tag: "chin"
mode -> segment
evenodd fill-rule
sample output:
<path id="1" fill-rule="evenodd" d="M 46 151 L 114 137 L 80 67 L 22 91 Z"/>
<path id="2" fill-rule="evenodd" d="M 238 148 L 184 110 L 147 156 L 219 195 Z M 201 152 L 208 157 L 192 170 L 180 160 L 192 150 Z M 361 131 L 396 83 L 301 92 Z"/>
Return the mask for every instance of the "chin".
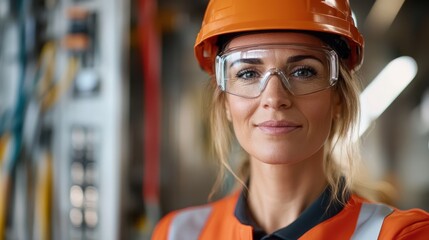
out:
<path id="1" fill-rule="evenodd" d="M 275 154 L 277 155 L 266 155 L 258 157 L 255 157 L 255 160 L 268 164 L 276 165 L 291 164 L 295 164 L 304 160 L 302 158 L 295 156 L 289 156 L 284 154 L 282 155 Z"/>

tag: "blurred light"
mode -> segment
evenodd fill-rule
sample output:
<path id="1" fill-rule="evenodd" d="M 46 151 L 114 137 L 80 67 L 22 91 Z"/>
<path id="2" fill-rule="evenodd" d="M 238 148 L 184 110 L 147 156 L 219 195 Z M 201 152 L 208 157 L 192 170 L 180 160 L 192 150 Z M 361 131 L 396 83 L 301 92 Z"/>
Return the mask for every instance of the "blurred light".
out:
<path id="1" fill-rule="evenodd" d="M 356 28 L 359 28 L 357 18 L 355 13 L 354 12 L 353 10 L 352 13 L 352 18 L 354 21 Z"/>
<path id="2" fill-rule="evenodd" d="M 97 88 L 99 83 L 99 79 L 97 74 L 94 70 L 86 69 L 82 69 L 78 74 L 75 81 L 75 87 L 78 92 L 83 93 L 88 93 L 95 92 Z"/>
<path id="3" fill-rule="evenodd" d="M 369 13 L 365 23 L 366 27 L 370 28 L 373 32 L 380 33 L 385 30 L 388 29 L 396 17 L 405 0 L 377 0 L 374 4 Z"/>
<path id="4" fill-rule="evenodd" d="M 98 217 L 97 212 L 93 209 L 85 209 L 84 218 L 85 218 L 85 222 L 89 228 L 90 227 L 93 228 L 97 226 L 98 222 Z"/>
<path id="5" fill-rule="evenodd" d="M 84 192 L 85 196 L 86 206 L 95 207 L 97 206 L 98 200 L 99 194 L 98 196 L 98 191 L 95 187 L 89 186 L 87 187 L 86 187 Z"/>
<path id="6" fill-rule="evenodd" d="M 360 96 L 361 104 L 361 119 L 359 133 L 360 137 L 367 129 L 373 120 L 377 119 L 395 99 L 408 85 L 413 79 L 417 73 L 417 64 L 413 58 L 405 56 L 402 56 L 391 61 L 365 89 Z"/>
<path id="7" fill-rule="evenodd" d="M 82 207 L 83 205 L 84 196 L 82 188 L 79 186 L 75 185 L 71 187 L 70 192 L 70 201 L 72 205 L 72 206 L 77 207 Z"/>
<path id="8" fill-rule="evenodd" d="M 2 19 L 6 17 L 7 17 L 8 14 L 10 10 L 9 2 L 7 1 L 0 1 L 0 19 Z"/>
<path id="9" fill-rule="evenodd" d="M 429 131 L 429 90 L 428 90 L 424 93 L 422 102 L 420 108 L 421 114 L 421 118 L 426 131 Z"/>
<path id="10" fill-rule="evenodd" d="M 83 222 L 83 215 L 81 210 L 76 208 L 72 208 L 70 211 L 69 215 L 71 223 L 75 226 L 81 226 Z"/>

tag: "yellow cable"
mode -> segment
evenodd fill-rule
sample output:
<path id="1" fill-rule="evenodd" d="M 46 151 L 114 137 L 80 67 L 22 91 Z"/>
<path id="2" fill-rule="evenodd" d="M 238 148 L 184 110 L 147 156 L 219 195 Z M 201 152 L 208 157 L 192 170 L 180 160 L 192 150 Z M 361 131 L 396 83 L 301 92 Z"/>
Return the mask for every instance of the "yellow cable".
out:
<path id="1" fill-rule="evenodd" d="M 46 152 L 39 166 L 37 177 L 36 196 L 36 217 L 40 219 L 37 221 L 40 231 L 37 232 L 40 234 L 38 239 L 42 239 L 46 240 L 51 239 L 50 233 L 51 219 L 52 190 L 52 181 L 53 177 L 52 168 L 52 154 Z"/>
<path id="2" fill-rule="evenodd" d="M 0 171 L 2 168 L 3 162 L 6 155 L 7 146 L 10 138 L 9 134 L 5 134 L 1 136 L 0 137 Z"/>
<path id="3" fill-rule="evenodd" d="M 55 67 L 55 58 L 56 50 L 55 43 L 53 42 L 47 42 L 43 47 L 41 51 L 40 57 L 38 61 L 38 68 L 41 69 L 46 69 L 41 77 L 40 83 L 39 83 L 37 91 L 38 95 L 41 96 L 52 86 Z"/>
<path id="4" fill-rule="evenodd" d="M 9 134 L 5 134 L 0 137 L 0 240 L 4 239 L 5 235 L 6 213 L 7 196 L 8 190 L 8 174 L 5 170 L 3 165 L 5 161 L 4 160 L 6 156 L 7 148 L 8 145 L 10 140 L 10 136 Z"/>
<path id="5" fill-rule="evenodd" d="M 7 195 L 9 187 L 9 179 L 7 175 L 4 175 L 0 173 L 0 221 L 0 239 L 5 239 L 6 220 L 6 216 L 7 210 L 6 211 L 7 201 Z"/>
<path id="6" fill-rule="evenodd" d="M 58 84 L 54 86 L 51 90 L 47 92 L 45 96 L 42 100 L 42 111 L 45 111 L 52 107 L 60 98 L 71 86 L 77 72 L 78 66 L 78 62 L 77 58 L 73 57 L 70 57 L 68 63 L 67 69 L 65 74 Z"/>

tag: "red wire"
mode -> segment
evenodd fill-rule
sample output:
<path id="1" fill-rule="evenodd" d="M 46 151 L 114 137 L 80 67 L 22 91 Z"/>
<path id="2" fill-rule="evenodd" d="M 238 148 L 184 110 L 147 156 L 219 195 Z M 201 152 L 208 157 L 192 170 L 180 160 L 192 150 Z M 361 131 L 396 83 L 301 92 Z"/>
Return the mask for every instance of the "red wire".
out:
<path id="1" fill-rule="evenodd" d="M 157 9 L 156 0 L 139 0 L 139 40 L 141 44 L 141 53 L 143 65 L 144 89 L 144 149 L 143 194 L 145 203 L 159 203 L 159 181 L 160 171 L 159 167 L 160 157 L 160 113 L 161 106 L 160 71 L 160 62 L 161 58 L 160 43 L 155 21 Z"/>

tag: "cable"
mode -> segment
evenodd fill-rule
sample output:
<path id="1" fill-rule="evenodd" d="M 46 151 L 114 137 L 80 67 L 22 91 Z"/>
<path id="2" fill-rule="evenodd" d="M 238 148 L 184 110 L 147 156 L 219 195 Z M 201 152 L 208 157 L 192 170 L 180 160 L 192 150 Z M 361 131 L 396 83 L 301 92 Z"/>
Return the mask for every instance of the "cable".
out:
<path id="1" fill-rule="evenodd" d="M 160 69 L 160 42 L 158 34 L 156 30 L 155 15 L 157 12 L 156 1 L 152 0 L 139 0 L 139 14 L 141 17 L 138 28 L 141 45 L 141 53 L 143 64 L 144 88 L 144 160 L 143 183 L 143 195 L 146 213 L 147 226 L 145 230 L 151 232 L 155 224 L 160 217 L 160 191 L 159 187 L 160 175 L 160 128 L 161 102 Z"/>
<path id="2" fill-rule="evenodd" d="M 44 96 L 41 100 L 42 111 L 45 111 L 51 108 L 72 85 L 74 79 L 77 72 L 78 67 L 79 63 L 76 57 L 70 57 L 68 62 L 68 66 L 65 74 L 58 84 L 57 84 L 49 91 Z"/>
<path id="3" fill-rule="evenodd" d="M 16 104 L 14 109 L 13 116 L 12 136 L 13 146 L 10 161 L 6 166 L 9 171 L 13 171 L 19 158 L 21 150 L 22 142 L 23 124 L 25 116 L 25 110 L 26 102 L 27 98 L 25 90 L 25 84 L 27 63 L 26 48 L 26 12 L 27 6 L 25 0 L 20 0 L 18 4 L 19 8 L 19 63 L 20 69 L 19 80 Z"/>
<path id="4" fill-rule="evenodd" d="M 53 82 L 53 78 L 55 67 L 55 61 L 56 47 L 54 42 L 46 42 L 41 51 L 40 57 L 38 63 L 35 85 L 36 85 L 36 95 L 41 96 L 48 91 L 51 86 L 52 88 Z M 40 70 L 44 70 L 43 71 L 42 77 L 39 78 Z"/>
<path id="5" fill-rule="evenodd" d="M 39 217 L 39 221 L 34 222 L 39 225 L 40 232 L 38 232 L 39 236 L 36 239 L 50 239 L 50 233 L 49 228 L 51 221 L 51 203 L 52 181 L 53 177 L 52 168 L 52 160 L 53 162 L 52 153 L 46 152 L 42 155 L 37 172 L 36 198 L 35 197 L 36 205 L 35 214 Z"/>
<path id="6" fill-rule="evenodd" d="M 4 239 L 5 237 L 6 221 L 7 213 L 8 197 L 7 199 L 10 184 L 9 183 L 10 179 L 8 175 L 0 174 L 0 196 L 1 194 L 0 201 L 0 239 Z"/>
<path id="7" fill-rule="evenodd" d="M 7 213 L 6 208 L 8 198 L 5 196 L 7 196 L 8 188 L 8 176 L 6 172 L 0 171 L 0 197 L 0 210 L 0 240 L 1 238 L 2 240 L 5 235 L 6 213 Z M 0 136 L 0 170 L 3 170 L 3 164 L 7 154 L 7 147 L 9 143 L 11 137 L 7 134 L 4 135 Z"/>
<path id="8" fill-rule="evenodd" d="M 40 102 L 40 110 L 38 125 L 35 130 L 40 134 L 42 121 L 47 111 L 51 110 L 55 105 L 71 87 L 79 67 L 80 63 L 76 57 L 69 57 L 65 71 L 60 80 L 54 83 L 52 79 L 55 59 L 55 48 L 53 43 L 49 43 L 44 46 L 39 63 L 39 68 L 44 71 L 37 86 L 36 100 Z M 53 157 L 49 149 L 49 145 L 38 145 L 37 148 L 44 153 L 36 159 L 38 161 L 34 165 L 36 170 L 35 191 L 33 196 L 34 200 L 34 220 L 31 224 L 35 227 L 33 233 L 37 239 L 50 239 L 51 211 L 51 205 L 52 181 L 53 177 L 52 168 Z"/>
<path id="9" fill-rule="evenodd" d="M 34 222 L 37 226 L 39 231 L 37 231 L 38 239 L 50 239 L 50 233 L 49 229 L 51 222 L 51 208 L 50 210 L 51 203 L 52 181 L 53 177 L 52 168 L 53 157 L 48 149 L 43 149 L 44 153 L 38 163 L 36 185 L 35 199 L 36 203 L 34 215 L 40 220 Z M 52 108 L 63 95 L 69 90 L 76 75 L 80 63 L 76 57 L 70 57 L 67 66 L 65 73 L 57 84 L 53 86 L 49 86 L 51 82 L 49 79 L 49 72 L 47 72 L 48 77 L 41 81 L 42 89 L 47 89 L 47 92 L 41 92 L 41 109 L 42 115 Z M 51 54 L 53 49 L 50 47 L 53 45 L 47 45 L 46 51 Z M 51 71 L 49 69 L 50 64 L 49 63 L 47 71 Z"/>
<path id="10" fill-rule="evenodd" d="M 18 17 L 19 29 L 19 74 L 17 96 L 12 115 L 13 119 L 8 139 L 8 150 L 10 147 L 10 154 L 5 154 L 2 166 L 0 178 L 0 191 L 1 195 L 0 206 L 0 238 L 5 238 L 6 220 L 9 210 L 8 204 L 10 200 L 11 187 L 13 184 L 13 176 L 17 164 L 21 154 L 23 127 L 23 122 L 25 117 L 26 95 L 25 89 L 26 69 L 27 68 L 26 27 L 28 1 L 24 0 L 19 0 L 17 5 L 19 13 Z M 7 132 L 8 130 L 3 131 Z"/>
<path id="11" fill-rule="evenodd" d="M 22 152 L 24 144 L 23 139 L 24 129 L 24 124 L 26 117 L 26 112 L 29 101 L 40 101 L 40 107 L 39 112 L 43 113 L 52 108 L 55 104 L 71 86 L 78 68 L 78 61 L 76 57 L 70 57 L 64 74 L 60 80 L 55 84 L 54 80 L 56 47 L 53 41 L 45 44 L 40 55 L 36 73 L 32 83 L 35 90 L 27 89 L 26 86 L 26 74 L 28 63 L 26 36 L 26 22 L 28 19 L 26 12 L 31 1 L 27 0 L 20 0 L 17 5 L 19 8 L 19 16 L 18 20 L 19 26 L 19 52 L 18 56 L 19 62 L 19 78 L 17 82 L 18 88 L 15 102 L 15 106 L 11 110 L 9 116 L 4 115 L 0 116 L 0 232 L 0 239 L 6 238 L 6 222 L 8 214 L 12 214 L 9 205 L 12 201 L 11 194 L 13 190 L 14 178 L 19 159 L 22 159 Z M 52 175 L 52 156 L 48 152 L 45 158 L 37 161 L 36 165 L 38 170 L 36 176 L 35 195 L 30 194 L 28 201 L 35 201 L 35 208 L 28 206 L 29 213 L 34 212 L 39 219 L 35 222 L 38 224 L 39 239 L 49 239 L 51 193 Z M 40 120 L 35 128 L 30 130 L 36 133 L 41 124 Z M 32 191 L 30 186 L 30 189 L 19 189 L 19 191 Z M 39 120 L 44 115 L 36 115 Z M 32 138 L 33 141 L 38 138 Z M 34 231 L 28 231 L 29 234 Z M 3 30 L 3 22 L 1 28 Z M 9 119 L 12 119 L 9 124 Z"/>
<path id="12" fill-rule="evenodd" d="M 54 72 L 56 66 L 55 61 L 56 48 L 54 42 L 48 42 L 43 46 L 40 57 L 38 61 L 38 66 L 35 80 L 36 96 L 41 103 L 41 107 L 43 112 L 44 112 L 53 107 L 55 104 L 63 95 L 66 92 L 70 89 L 79 67 L 79 60 L 75 57 L 69 57 L 68 62 L 66 69 L 66 73 L 62 77 L 56 84 L 53 80 Z"/>

